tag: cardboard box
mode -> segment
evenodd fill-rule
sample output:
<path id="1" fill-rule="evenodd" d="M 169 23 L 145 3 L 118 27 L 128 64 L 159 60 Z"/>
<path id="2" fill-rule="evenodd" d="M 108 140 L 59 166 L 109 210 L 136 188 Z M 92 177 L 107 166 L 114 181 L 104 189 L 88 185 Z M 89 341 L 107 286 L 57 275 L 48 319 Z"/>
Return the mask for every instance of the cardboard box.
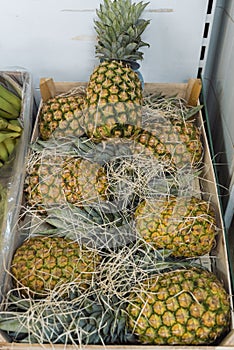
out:
<path id="1" fill-rule="evenodd" d="M 202 136 L 204 148 L 204 165 L 200 177 L 199 184 L 203 198 L 211 200 L 215 206 L 218 223 L 220 229 L 216 239 L 216 247 L 212 250 L 210 258 L 208 256 L 210 270 L 214 272 L 223 283 L 227 291 L 230 295 L 230 300 L 231 308 L 233 310 L 231 294 L 232 296 L 228 256 L 226 246 L 226 239 L 217 188 L 214 170 L 210 154 L 208 142 L 205 130 L 203 117 L 201 111 L 196 116 L 198 125 L 202 130 Z M 196 105 L 197 103 L 201 88 L 200 80 L 195 79 L 191 79 L 186 83 L 153 83 L 146 83 L 144 88 L 145 92 L 163 93 L 169 96 L 177 94 L 177 96 L 186 99 L 190 105 Z M 54 349 L 58 350 L 66 349 L 70 350 L 83 348 L 87 350 L 105 349 L 101 346 L 89 345 L 84 347 L 80 346 L 57 344 L 53 345 L 45 344 L 9 344 L 3 335 L 0 345 L 0 350 L 17 349 L 22 350 L 31 349 L 38 350 L 42 348 L 47 349 Z M 41 79 L 41 96 L 44 101 L 58 94 L 64 93 L 72 89 L 80 86 L 85 87 L 87 83 L 71 82 L 55 82 L 51 79 Z M 203 349 L 203 346 L 144 346 L 110 345 L 104 347 L 109 350 L 127 349 L 125 350 L 141 350 L 145 349 L 150 350 L 162 349 L 166 350 L 179 349 Z M 213 350 L 218 349 L 223 350 L 234 346 L 233 316 L 229 335 L 218 346 L 205 346 L 206 349 Z M 35 140 L 38 134 L 37 122 L 33 132 L 33 140 Z M 14 244 L 10 247 L 14 250 Z"/>

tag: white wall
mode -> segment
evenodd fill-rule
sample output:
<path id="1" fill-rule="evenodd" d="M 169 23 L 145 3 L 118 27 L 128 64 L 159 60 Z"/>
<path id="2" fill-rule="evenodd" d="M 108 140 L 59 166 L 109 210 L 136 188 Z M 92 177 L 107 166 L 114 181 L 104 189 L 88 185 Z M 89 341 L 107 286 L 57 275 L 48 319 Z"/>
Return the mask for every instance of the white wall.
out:
<path id="1" fill-rule="evenodd" d="M 0 23 L 0 68 L 5 68 L 11 66 L 21 66 L 32 72 L 35 87 L 38 88 L 40 78 L 49 76 L 59 81 L 87 81 L 93 68 L 98 63 L 95 59 L 95 33 L 93 27 L 93 20 L 95 16 L 95 9 L 99 7 L 101 0 L 1 0 Z M 143 39 L 150 43 L 150 48 L 144 48 L 145 58 L 142 64 L 142 73 L 146 82 L 183 82 L 192 77 L 196 77 L 199 63 L 208 0 L 152 0 L 145 11 L 144 17 L 151 20 L 150 26 L 146 30 Z"/>

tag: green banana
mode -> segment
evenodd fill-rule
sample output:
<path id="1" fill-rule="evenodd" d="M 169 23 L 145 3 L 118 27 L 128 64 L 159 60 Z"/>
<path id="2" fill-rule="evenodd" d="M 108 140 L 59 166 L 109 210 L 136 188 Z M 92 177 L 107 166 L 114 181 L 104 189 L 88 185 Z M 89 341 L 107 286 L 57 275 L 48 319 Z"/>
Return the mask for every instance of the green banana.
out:
<path id="1" fill-rule="evenodd" d="M 0 159 L 1 161 L 6 162 L 8 160 L 9 156 L 8 152 L 3 142 L 1 142 L 0 145 Z"/>
<path id="2" fill-rule="evenodd" d="M 20 132 L 24 131 L 23 130 L 23 124 L 20 119 L 11 119 L 7 121 L 12 125 L 16 126 L 20 128 Z"/>
<path id="3" fill-rule="evenodd" d="M 0 117 L 2 117 L 8 120 L 15 120 L 16 117 L 4 110 L 0 109 Z"/>
<path id="4" fill-rule="evenodd" d="M 10 90 L 14 92 L 15 95 L 21 98 L 22 96 L 22 88 L 21 84 L 17 81 L 17 78 L 13 77 L 7 73 L 3 72 L 1 72 L 0 77 L 0 83 L 9 90 L 8 87 L 9 85 Z"/>
<path id="5" fill-rule="evenodd" d="M 5 100 L 9 102 L 15 109 L 18 113 L 19 115 L 21 108 L 21 99 L 13 93 L 7 89 L 2 85 L 0 83 L 0 96 Z"/>
<path id="6" fill-rule="evenodd" d="M 16 132 L 12 131 L 12 132 L 5 131 L 1 131 L 0 134 L 0 143 L 4 141 L 5 139 L 10 138 L 17 138 L 21 136 L 21 133 Z"/>
<path id="7" fill-rule="evenodd" d="M 1 117 L 0 118 L 0 130 L 6 130 L 8 128 L 8 124 L 9 124 L 7 120 Z"/>
<path id="8" fill-rule="evenodd" d="M 5 147 L 7 150 L 9 157 L 12 154 L 15 148 L 16 142 L 16 140 L 12 138 L 8 138 L 4 140 L 3 143 Z"/>
<path id="9" fill-rule="evenodd" d="M 2 97 L 0 95 L 0 109 L 9 113 L 10 115 L 11 113 L 11 119 L 16 118 L 19 116 L 19 111 L 16 110 L 13 105 Z"/>
<path id="10" fill-rule="evenodd" d="M 22 130 L 20 126 L 12 124 L 13 123 L 9 123 L 9 121 L 4 118 L 0 117 L 0 130 L 10 130 L 18 132 L 21 132 Z"/>
<path id="11" fill-rule="evenodd" d="M 22 124 L 19 119 L 10 119 L 9 122 L 10 124 L 19 126 L 19 128 L 20 126 L 22 130 Z"/>

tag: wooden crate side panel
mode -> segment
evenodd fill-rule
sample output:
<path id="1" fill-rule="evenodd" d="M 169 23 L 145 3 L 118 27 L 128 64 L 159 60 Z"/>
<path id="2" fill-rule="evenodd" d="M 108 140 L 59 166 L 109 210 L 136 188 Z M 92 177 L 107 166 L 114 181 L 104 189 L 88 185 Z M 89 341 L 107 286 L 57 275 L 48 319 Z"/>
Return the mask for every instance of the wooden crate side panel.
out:
<path id="1" fill-rule="evenodd" d="M 204 346 L 178 346 L 174 345 L 168 346 L 160 346 L 138 345 L 113 345 L 108 345 L 104 347 L 100 345 L 88 345 L 84 346 L 74 345 L 66 345 L 68 346 L 57 344 L 27 344 L 11 343 L 13 344 L 0 343 L 0 350 L 58 350 L 204 350 Z M 230 350 L 230 345 L 224 345 L 222 346 L 205 346 L 205 350 Z"/>
<path id="2" fill-rule="evenodd" d="M 178 97 L 184 98 L 190 105 L 196 105 L 200 94 L 201 88 L 201 79 L 189 79 L 187 83 L 145 83 L 144 88 L 144 93 L 162 93 L 168 96 L 172 96 L 176 94 L 177 98 Z M 42 78 L 40 82 L 40 89 L 42 98 L 45 102 L 49 97 L 53 97 L 58 94 L 66 93 L 70 90 L 80 87 L 87 88 L 87 82 L 54 82 L 52 78 Z"/>
<path id="3" fill-rule="evenodd" d="M 166 95 L 167 96 L 171 96 L 175 95 L 177 96 L 185 99 L 186 97 L 186 93 L 188 85 L 187 83 L 181 83 L 176 84 L 170 83 L 145 83 L 144 87 L 144 91 L 146 94 L 149 93 L 154 93 L 158 94 L 162 93 Z"/>
<path id="4" fill-rule="evenodd" d="M 214 205 L 216 213 L 217 225 L 220 231 L 216 238 L 216 245 L 212 251 L 210 255 L 214 257 L 213 262 L 215 266 L 215 271 L 217 275 L 224 283 L 227 290 L 231 291 L 231 286 L 229 266 L 227 250 L 226 245 L 227 244 L 226 240 L 224 227 L 221 209 L 218 194 L 217 187 L 214 170 L 209 149 L 208 142 L 206 135 L 204 130 L 203 134 L 204 154 L 204 164 L 201 176 L 200 184 L 202 193 L 204 199 L 208 200 Z"/>

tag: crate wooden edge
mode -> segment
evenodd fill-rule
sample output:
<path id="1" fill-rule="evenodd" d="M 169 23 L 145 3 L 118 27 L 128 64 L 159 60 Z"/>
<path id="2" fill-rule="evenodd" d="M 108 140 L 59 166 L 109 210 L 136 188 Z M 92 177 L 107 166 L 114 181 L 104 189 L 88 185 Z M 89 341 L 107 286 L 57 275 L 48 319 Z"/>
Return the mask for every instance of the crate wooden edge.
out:
<path id="1" fill-rule="evenodd" d="M 233 345 L 224 344 L 220 346 L 165 346 L 135 345 L 130 346 L 132 347 L 121 345 L 107 345 L 104 347 L 100 345 L 88 345 L 80 346 L 72 345 L 54 344 L 56 345 L 50 344 L 23 344 L 15 343 L 7 344 L 0 342 L 0 350 L 43 350 L 41 349 L 48 350 L 104 350 L 102 349 L 111 350 L 127 350 L 131 349 L 132 350 L 229 350 L 234 348 Z"/>
<path id="2" fill-rule="evenodd" d="M 101 346 L 91 345 L 81 346 L 57 344 L 34 344 L 8 343 L 6 339 L 0 333 L 0 350 L 8 350 L 13 349 L 26 350 L 53 349 L 60 350 L 65 349 L 70 350 L 80 348 L 78 349 L 93 350 L 102 350 L 105 348 L 108 350 L 126 349 L 127 350 L 154 350 L 193 349 L 195 350 L 204 349 L 204 346 L 169 346 L 120 345 L 113 345 Z M 169 96 L 174 95 L 176 90 L 176 95 L 186 100 L 191 105 L 195 105 L 198 100 L 200 92 L 201 84 L 199 79 L 191 79 L 186 83 L 145 83 L 145 90 L 148 92 L 164 93 Z M 228 257 L 226 247 L 226 239 L 224 233 L 224 226 L 222 218 L 220 204 L 218 198 L 218 194 L 215 182 L 215 175 L 211 159 L 206 133 L 204 131 L 203 133 L 205 152 L 206 158 L 204 162 L 206 165 L 206 171 L 210 175 L 206 182 L 211 184 L 213 195 L 216 199 L 217 208 L 219 212 L 222 235 L 223 255 L 223 259 L 221 259 L 224 266 L 221 263 L 220 271 L 221 275 L 224 271 L 223 266 L 227 273 L 224 276 L 226 280 L 226 287 L 231 294 L 231 281 L 229 271 Z M 70 90 L 79 87 L 85 88 L 88 84 L 85 82 L 54 82 L 52 78 L 42 78 L 40 84 L 41 93 L 42 99 L 39 106 L 34 129 L 32 135 L 32 140 L 36 139 L 38 134 L 37 125 L 40 109 L 43 102 L 52 97 L 59 94 L 65 93 Z M 232 313 L 232 328 L 228 335 L 222 341 L 218 346 L 205 346 L 206 350 L 224 350 L 232 348 L 234 349 L 234 332 L 233 321 L 234 317 Z M 200 126 L 204 129 L 203 121 L 201 113 L 199 111 L 199 120 Z M 231 308 L 233 311 L 233 304 L 231 299 Z"/>
<path id="3" fill-rule="evenodd" d="M 196 105 L 201 91 L 202 84 L 200 79 L 196 79 L 190 78 L 187 83 L 145 83 L 144 89 L 150 92 L 157 92 L 161 92 L 163 91 L 166 95 L 170 96 L 174 94 L 175 88 L 177 92 L 177 96 L 184 98 L 188 104 L 193 106 Z M 87 87 L 87 82 L 56 82 L 51 78 L 40 78 L 40 91 L 42 100 L 45 101 L 53 97 L 58 94 L 64 93 L 79 86 L 80 87 Z"/>
<path id="4" fill-rule="evenodd" d="M 187 83 L 145 83 L 144 89 L 149 93 L 151 92 L 162 93 L 162 91 L 165 95 L 170 96 L 174 95 L 176 89 L 176 96 L 185 99 L 189 105 L 196 105 L 200 94 L 202 85 L 200 79 L 190 78 Z M 38 113 L 36 117 L 34 129 L 32 135 L 32 139 L 35 140 L 38 135 L 37 125 L 39 117 L 39 112 L 43 103 L 49 99 L 54 97 L 57 95 L 65 93 L 78 87 L 82 87 L 84 90 L 87 86 L 87 82 L 79 82 L 62 81 L 64 82 L 55 81 L 50 77 L 46 78 L 40 78 L 40 88 L 41 100 L 38 109 Z"/>

